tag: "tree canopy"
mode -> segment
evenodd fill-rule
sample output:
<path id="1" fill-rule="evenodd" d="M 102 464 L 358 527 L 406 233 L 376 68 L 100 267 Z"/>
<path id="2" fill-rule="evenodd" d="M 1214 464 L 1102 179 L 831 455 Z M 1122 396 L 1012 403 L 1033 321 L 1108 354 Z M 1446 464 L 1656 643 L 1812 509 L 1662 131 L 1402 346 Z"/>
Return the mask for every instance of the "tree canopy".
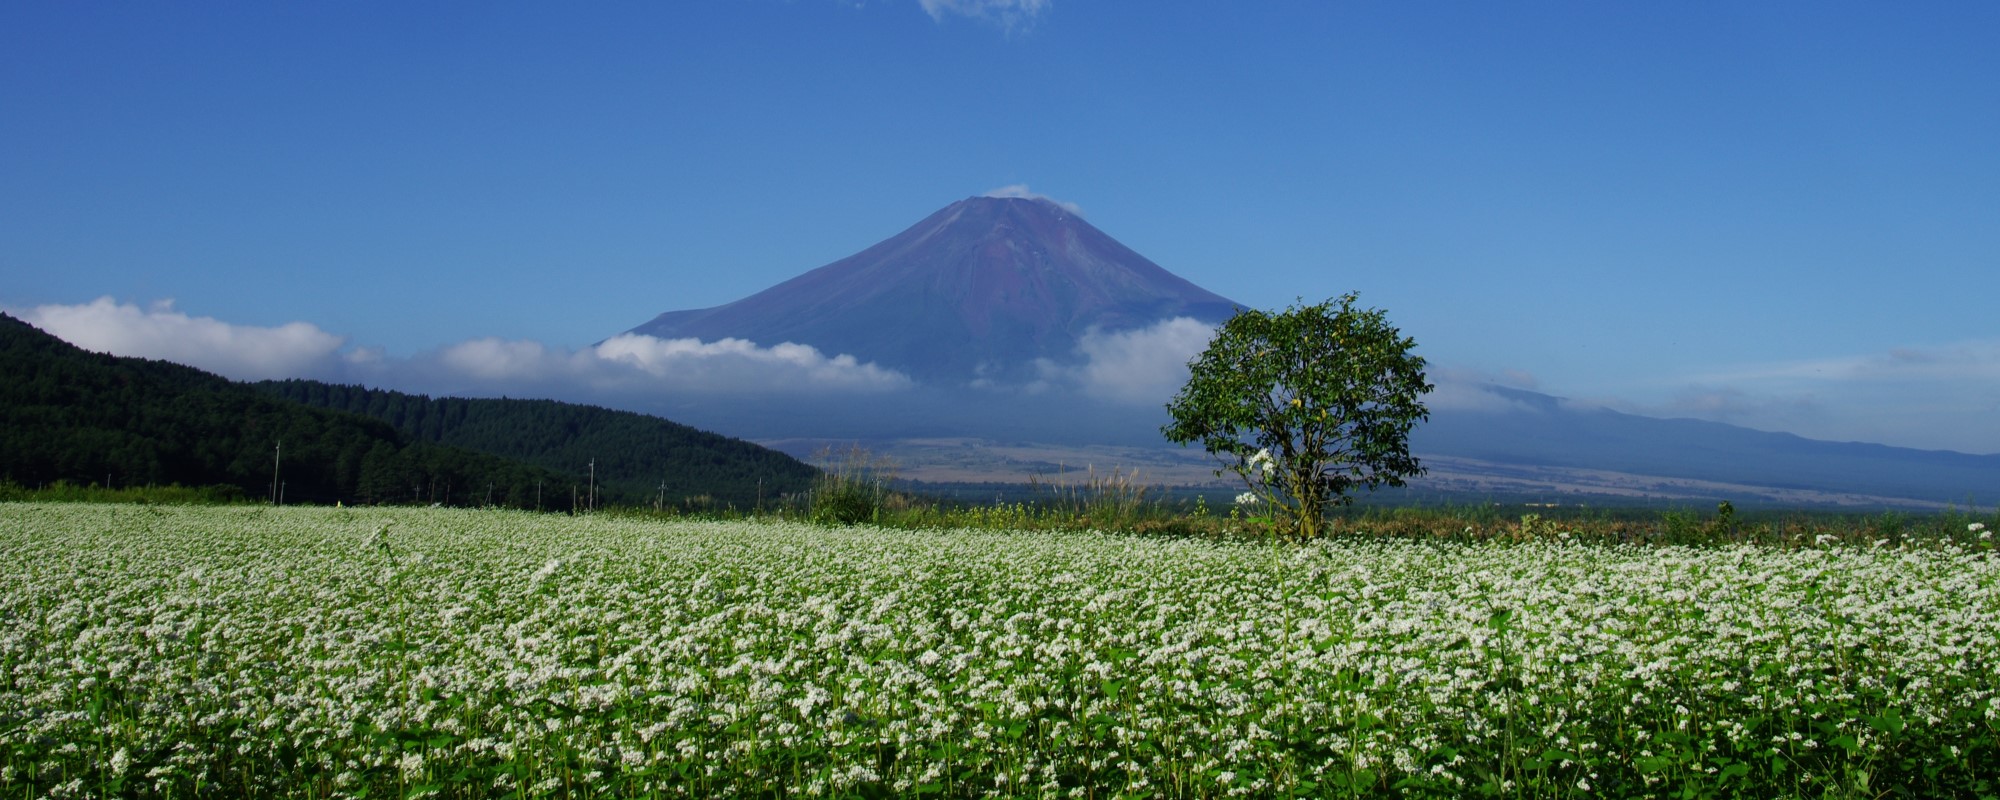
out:
<path id="1" fill-rule="evenodd" d="M 1190 380 L 1167 406 L 1173 420 L 1161 430 L 1172 441 L 1185 445 L 1198 442 L 1243 479 L 1257 500 L 1268 504 L 1303 539 L 1319 535 L 1327 506 L 1352 502 L 1352 490 L 1404 485 L 1404 479 L 1425 471 L 1407 447 L 1414 424 L 1429 417 L 1421 397 L 1434 387 L 1425 380 L 1425 360 L 1413 353 L 1415 342 L 1390 325 L 1383 310 L 1356 308 L 1357 295 L 1352 293 L 1319 304 L 1294 306 L 1276 314 L 1246 309 L 1224 323 L 1206 349 L 1190 365 Z"/>
<path id="2" fill-rule="evenodd" d="M 566 509 L 589 481 L 586 464 L 597 459 L 601 504 L 645 505 L 661 497 L 683 508 L 692 497 L 707 505 L 748 507 L 761 495 L 771 500 L 808 487 L 816 470 L 781 453 L 643 415 L 546 401 L 458 400 L 297 381 L 253 387 L 184 365 L 86 352 L 12 317 L 0 317 L 0 479 L 31 487 L 63 482 L 84 486 L 228 486 L 253 499 L 280 493 L 287 502 L 431 503 Z"/>
<path id="3" fill-rule="evenodd" d="M 792 456 L 749 442 L 644 414 L 549 400 L 437 397 L 305 380 L 287 380 L 254 384 L 270 394 L 316 407 L 351 412 L 384 422 L 415 441 L 488 453 L 579 477 L 594 464 L 601 501 L 646 506 L 657 501 L 673 507 L 726 506 L 745 508 L 810 489 L 818 470 Z"/>

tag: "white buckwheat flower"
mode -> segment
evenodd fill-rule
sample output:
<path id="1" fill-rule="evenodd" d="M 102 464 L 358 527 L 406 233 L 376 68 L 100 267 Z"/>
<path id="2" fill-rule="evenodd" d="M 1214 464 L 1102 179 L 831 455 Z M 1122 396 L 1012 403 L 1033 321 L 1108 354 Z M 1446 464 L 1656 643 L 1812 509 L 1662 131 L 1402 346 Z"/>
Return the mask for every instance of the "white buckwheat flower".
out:
<path id="1" fill-rule="evenodd" d="M 1276 468 L 1275 462 L 1267 447 L 1252 455 L 1247 461 L 1246 466 L 1250 472 L 1261 472 L 1264 479 L 1269 480 L 1275 472 Z"/>

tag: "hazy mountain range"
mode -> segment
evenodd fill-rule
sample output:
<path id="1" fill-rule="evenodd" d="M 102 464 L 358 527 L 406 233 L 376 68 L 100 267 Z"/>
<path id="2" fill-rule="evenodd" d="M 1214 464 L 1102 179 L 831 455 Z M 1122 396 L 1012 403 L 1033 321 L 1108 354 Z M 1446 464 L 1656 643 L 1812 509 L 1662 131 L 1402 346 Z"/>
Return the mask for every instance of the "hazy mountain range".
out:
<path id="1" fill-rule="evenodd" d="M 1473 387 L 1497 402 L 1479 407 L 1440 409 L 1412 435 L 1416 452 L 1522 466 L 1592 470 L 1779 490 L 1830 493 L 1947 504 L 1991 506 L 2000 500 L 2000 456 L 1898 448 L 1878 444 L 1829 442 L 1701 420 L 1652 418 L 1573 403 L 1544 394 L 1498 386 Z M 1663 481 L 1656 489 L 1666 497 L 1679 490 Z M 1731 492 L 1709 489 L 1683 494 L 1725 495 Z"/>
<path id="2" fill-rule="evenodd" d="M 745 339 L 766 346 L 793 341 L 919 377 L 919 387 L 895 395 L 801 406 L 747 401 L 722 409 L 687 408 L 703 424 L 759 440 L 868 439 L 897 450 L 896 440 L 1039 442 L 1059 446 L 1166 446 L 1157 431 L 1166 418 L 1161 406 L 1185 377 L 1184 363 L 1239 304 L 1173 275 L 1057 204 L 1041 199 L 977 197 L 951 204 L 882 243 L 732 303 L 708 309 L 667 312 L 629 331 L 666 338 Z M 1549 485 L 1570 485 L 1582 473 L 1614 474 L 1624 496 L 1750 495 L 1794 498 L 1841 494 L 1850 502 L 1994 503 L 2000 499 L 2000 457 L 1813 440 L 1704 421 L 1652 418 L 1570 403 L 1549 395 L 1494 385 L 1457 385 L 1413 436 L 1418 454 L 1450 459 L 1456 475 L 1541 470 L 1570 476 Z M 955 474 L 965 475 L 964 453 L 954 445 Z M 996 456 L 995 476 L 1010 469 Z"/>
<path id="3" fill-rule="evenodd" d="M 1053 201 L 1020 197 L 977 197 L 952 204 L 875 246 L 727 305 L 666 313 L 578 352 L 485 338 L 398 365 L 352 364 L 330 384 L 305 382 L 258 391 L 176 364 L 87 354 L 16 320 L 0 320 L 7 370 L 2 476 L 30 485 L 46 481 L 221 483 L 256 496 L 281 440 L 293 498 L 426 501 L 530 503 L 584 464 L 613 465 L 612 490 L 658 502 L 676 493 L 744 506 L 811 474 L 801 464 L 656 419 L 778 447 L 797 457 L 855 441 L 903 458 L 913 478 L 981 484 L 1080 469 L 1144 469 L 1149 482 L 1188 484 L 1212 479 L 1203 453 L 1171 447 L 1160 435 L 1165 402 L 1186 381 L 1186 364 L 1239 305 L 1167 272 Z M 2000 500 L 2000 457 L 1823 441 L 1708 422 L 1638 416 L 1519 389 L 1458 381 L 1438 369 L 1431 419 L 1416 429 L 1412 448 L 1435 468 L 1411 496 L 1593 498 L 1599 503 L 1753 499 L 1775 504 L 1993 505 Z M 503 397 L 553 397 L 652 416 Z M 374 420 L 279 402 L 275 394 Z"/>

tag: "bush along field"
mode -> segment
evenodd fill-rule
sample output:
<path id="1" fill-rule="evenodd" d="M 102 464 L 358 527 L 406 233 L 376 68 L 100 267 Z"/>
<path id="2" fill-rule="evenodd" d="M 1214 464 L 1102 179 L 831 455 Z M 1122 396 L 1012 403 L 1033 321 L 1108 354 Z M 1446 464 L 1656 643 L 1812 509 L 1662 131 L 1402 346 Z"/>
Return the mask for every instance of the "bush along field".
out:
<path id="1" fill-rule="evenodd" d="M 1559 534 L 1522 541 L 1449 541 L 1341 536 L 1307 545 L 1098 533 L 824 527 L 772 521 L 694 521 L 450 509 L 207 507 L 6 503 L 0 516 L 0 797 L 117 797 L 1991 797 L 2000 794 L 2000 560 L 1980 534 L 1923 543 L 1675 546 L 1586 542 Z"/>

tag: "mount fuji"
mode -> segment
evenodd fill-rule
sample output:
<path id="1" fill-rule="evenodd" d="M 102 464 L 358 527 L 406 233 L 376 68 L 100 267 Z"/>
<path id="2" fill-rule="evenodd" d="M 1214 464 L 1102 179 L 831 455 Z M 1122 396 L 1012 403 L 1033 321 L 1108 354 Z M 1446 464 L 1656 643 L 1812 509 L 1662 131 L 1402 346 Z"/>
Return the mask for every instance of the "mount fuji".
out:
<path id="1" fill-rule="evenodd" d="M 1124 463 L 1167 449 L 1158 432 L 1167 399 L 1185 378 L 1185 361 L 1199 351 L 1209 331 L 1242 306 L 1172 274 L 1054 202 L 1039 198 L 983 196 L 961 200 L 865 250 L 724 306 L 664 313 L 628 332 L 663 339 L 746 340 L 766 348 L 794 342 L 895 370 L 916 379 L 916 386 L 886 395 L 733 398 L 727 402 L 645 408 L 767 443 L 795 442 L 798 456 L 827 441 L 865 440 L 906 458 L 918 475 L 957 476 L 1058 469 L 1061 461 L 989 446 L 996 442 L 1047 443 L 1071 448 L 1072 463 L 1094 457 L 1077 447 L 1121 446 Z M 1650 418 L 1575 404 L 1548 395 L 1488 385 L 1462 385 L 1454 402 L 1434 397 L 1433 417 L 1413 433 L 1412 446 L 1441 469 L 1432 483 L 1474 493 L 1506 490 L 1658 501 L 1667 498 L 1732 497 L 1780 504 L 1891 505 L 1990 504 L 2000 481 L 2000 457 L 1813 440 L 1710 422 Z M 1106 347 L 1106 341 L 1136 342 L 1172 322 L 1188 330 L 1170 346 L 1148 350 L 1147 369 L 1107 368 L 1098 359 L 1143 349 Z M 1138 387 L 1112 402 L 1091 388 L 1121 383 Z M 1186 466 L 1165 457 L 1165 475 Z M 940 442 L 986 442 L 970 448 Z"/>
<path id="2" fill-rule="evenodd" d="M 1085 336 L 1135 330 L 1179 317 L 1219 325 L 1241 305 L 1178 277 L 1120 243 L 1059 204 L 1039 198 L 981 196 L 955 202 L 896 235 L 862 251 L 732 303 L 705 309 L 666 312 L 628 332 L 662 338 L 745 339 L 767 347 L 786 342 L 810 345 L 829 355 L 847 354 L 940 386 L 1031 377 L 1036 364 L 1073 362 Z"/>

